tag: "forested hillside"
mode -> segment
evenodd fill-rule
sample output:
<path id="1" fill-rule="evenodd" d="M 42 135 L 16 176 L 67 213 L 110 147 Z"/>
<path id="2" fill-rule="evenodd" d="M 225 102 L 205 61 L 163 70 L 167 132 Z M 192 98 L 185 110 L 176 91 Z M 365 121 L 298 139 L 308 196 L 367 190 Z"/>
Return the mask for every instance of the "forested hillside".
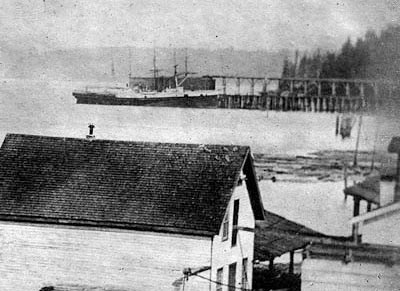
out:
<path id="1" fill-rule="evenodd" d="M 367 31 L 364 37 L 360 38 L 353 42 L 349 39 L 343 44 L 340 51 L 329 51 L 323 53 L 318 49 L 311 53 L 305 53 L 300 56 L 300 52 L 296 51 L 293 60 L 285 59 L 283 63 L 282 77 L 309 77 L 332 78 L 353 78 L 380 79 L 400 81 L 400 25 L 394 26 L 388 26 L 388 27 L 380 32 L 379 34 L 372 30 Z"/>

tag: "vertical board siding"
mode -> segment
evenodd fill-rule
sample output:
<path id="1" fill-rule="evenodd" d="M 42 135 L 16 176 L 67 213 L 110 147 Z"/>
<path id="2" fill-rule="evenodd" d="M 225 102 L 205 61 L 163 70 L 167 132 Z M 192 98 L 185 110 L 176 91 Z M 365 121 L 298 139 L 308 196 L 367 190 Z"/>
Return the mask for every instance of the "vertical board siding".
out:
<path id="1" fill-rule="evenodd" d="M 202 238 L 131 231 L 110 231 L 70 227 L 66 228 L 50 226 L 7 223 L 0 222 L 0 290 L 5 291 L 37 291 L 42 287 L 48 285 L 62 285 L 71 284 L 95 286 L 110 286 L 124 290 L 173 290 L 172 282 L 182 276 L 182 270 L 186 267 L 196 267 L 210 264 L 210 240 Z"/>

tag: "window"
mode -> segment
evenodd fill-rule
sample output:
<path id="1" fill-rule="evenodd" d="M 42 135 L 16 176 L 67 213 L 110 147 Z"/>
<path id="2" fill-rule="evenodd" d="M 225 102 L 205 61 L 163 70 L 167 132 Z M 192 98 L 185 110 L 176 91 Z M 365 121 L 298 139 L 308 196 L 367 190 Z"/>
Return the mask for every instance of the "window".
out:
<path id="1" fill-rule="evenodd" d="M 234 263 L 229 265 L 229 271 L 228 286 L 229 284 L 228 290 L 231 291 L 235 291 L 236 289 L 236 263 Z"/>
<path id="2" fill-rule="evenodd" d="M 229 235 L 229 212 L 228 210 L 225 214 L 223 221 L 222 230 L 222 241 L 224 241 L 228 239 Z"/>
<path id="3" fill-rule="evenodd" d="M 247 272 L 248 268 L 248 260 L 247 258 L 243 258 L 242 263 L 242 286 L 240 286 L 244 289 L 248 289 L 248 276 Z"/>
<path id="4" fill-rule="evenodd" d="M 238 200 L 234 200 L 233 218 L 232 235 L 232 246 L 235 246 L 237 242 L 237 238 L 238 230 L 237 228 L 238 224 L 239 206 L 239 200 L 237 199 Z"/>
<path id="5" fill-rule="evenodd" d="M 217 271 L 216 282 L 217 280 L 216 291 L 222 291 L 223 275 L 223 268 L 219 268 Z"/>

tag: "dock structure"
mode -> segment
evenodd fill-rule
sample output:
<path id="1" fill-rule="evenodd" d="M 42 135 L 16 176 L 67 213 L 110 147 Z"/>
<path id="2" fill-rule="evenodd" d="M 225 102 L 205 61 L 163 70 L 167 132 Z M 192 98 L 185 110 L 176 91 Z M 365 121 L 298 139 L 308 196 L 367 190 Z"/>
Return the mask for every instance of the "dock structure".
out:
<path id="1" fill-rule="evenodd" d="M 355 112 L 365 110 L 376 110 L 382 102 L 382 96 L 387 96 L 390 98 L 393 94 L 399 88 L 398 84 L 387 81 L 377 80 L 353 79 L 333 79 L 311 78 L 280 78 L 274 77 L 270 78 L 235 76 L 209 76 L 213 78 L 222 78 L 223 92 L 219 99 L 219 108 L 256 109 L 286 111 L 334 112 Z M 226 94 L 226 78 L 236 78 L 237 94 L 233 95 Z M 248 80 L 250 83 L 250 94 L 244 95 L 240 93 L 240 85 L 242 80 Z M 261 80 L 263 83 L 263 90 L 258 95 L 254 94 L 254 89 L 255 83 Z M 272 83 L 276 84 L 276 90 L 268 90 L 267 87 Z"/>
<path id="2" fill-rule="evenodd" d="M 221 79 L 222 79 L 223 94 L 226 95 L 227 84 L 226 81 L 228 79 L 233 79 L 235 80 L 236 88 L 237 95 L 241 95 L 240 93 L 240 89 L 242 82 L 242 81 L 246 81 L 250 82 L 250 95 L 254 96 L 256 94 L 255 93 L 254 89 L 257 82 L 263 82 L 263 88 L 265 89 L 268 81 L 266 77 L 245 76 L 225 75 L 206 75 L 208 76 L 203 76 L 204 78 Z"/>

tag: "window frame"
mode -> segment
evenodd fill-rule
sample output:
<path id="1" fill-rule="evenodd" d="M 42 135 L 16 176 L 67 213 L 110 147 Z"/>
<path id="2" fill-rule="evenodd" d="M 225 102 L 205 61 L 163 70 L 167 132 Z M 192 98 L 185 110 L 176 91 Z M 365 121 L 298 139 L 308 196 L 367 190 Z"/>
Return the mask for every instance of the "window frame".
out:
<path id="1" fill-rule="evenodd" d="M 224 241 L 228 240 L 229 236 L 229 209 L 228 209 L 225 214 L 222 224 L 222 241 Z"/>
<path id="2" fill-rule="evenodd" d="M 222 291 L 223 287 L 223 267 L 217 269 L 216 278 L 217 283 L 216 284 L 216 291 Z"/>
<path id="3" fill-rule="evenodd" d="M 237 267 L 237 263 L 235 262 L 229 265 L 228 274 L 228 291 L 235 291 L 236 289 L 236 281 Z"/>
<path id="4" fill-rule="evenodd" d="M 239 219 L 240 203 L 240 199 L 235 199 L 233 204 L 233 211 L 232 226 L 232 230 L 231 247 L 233 247 L 237 245 L 238 235 L 238 225 Z"/>
<path id="5" fill-rule="evenodd" d="M 242 282 L 241 288 L 244 289 L 248 289 L 248 259 L 247 257 L 242 259 L 242 277 L 241 284 Z"/>

